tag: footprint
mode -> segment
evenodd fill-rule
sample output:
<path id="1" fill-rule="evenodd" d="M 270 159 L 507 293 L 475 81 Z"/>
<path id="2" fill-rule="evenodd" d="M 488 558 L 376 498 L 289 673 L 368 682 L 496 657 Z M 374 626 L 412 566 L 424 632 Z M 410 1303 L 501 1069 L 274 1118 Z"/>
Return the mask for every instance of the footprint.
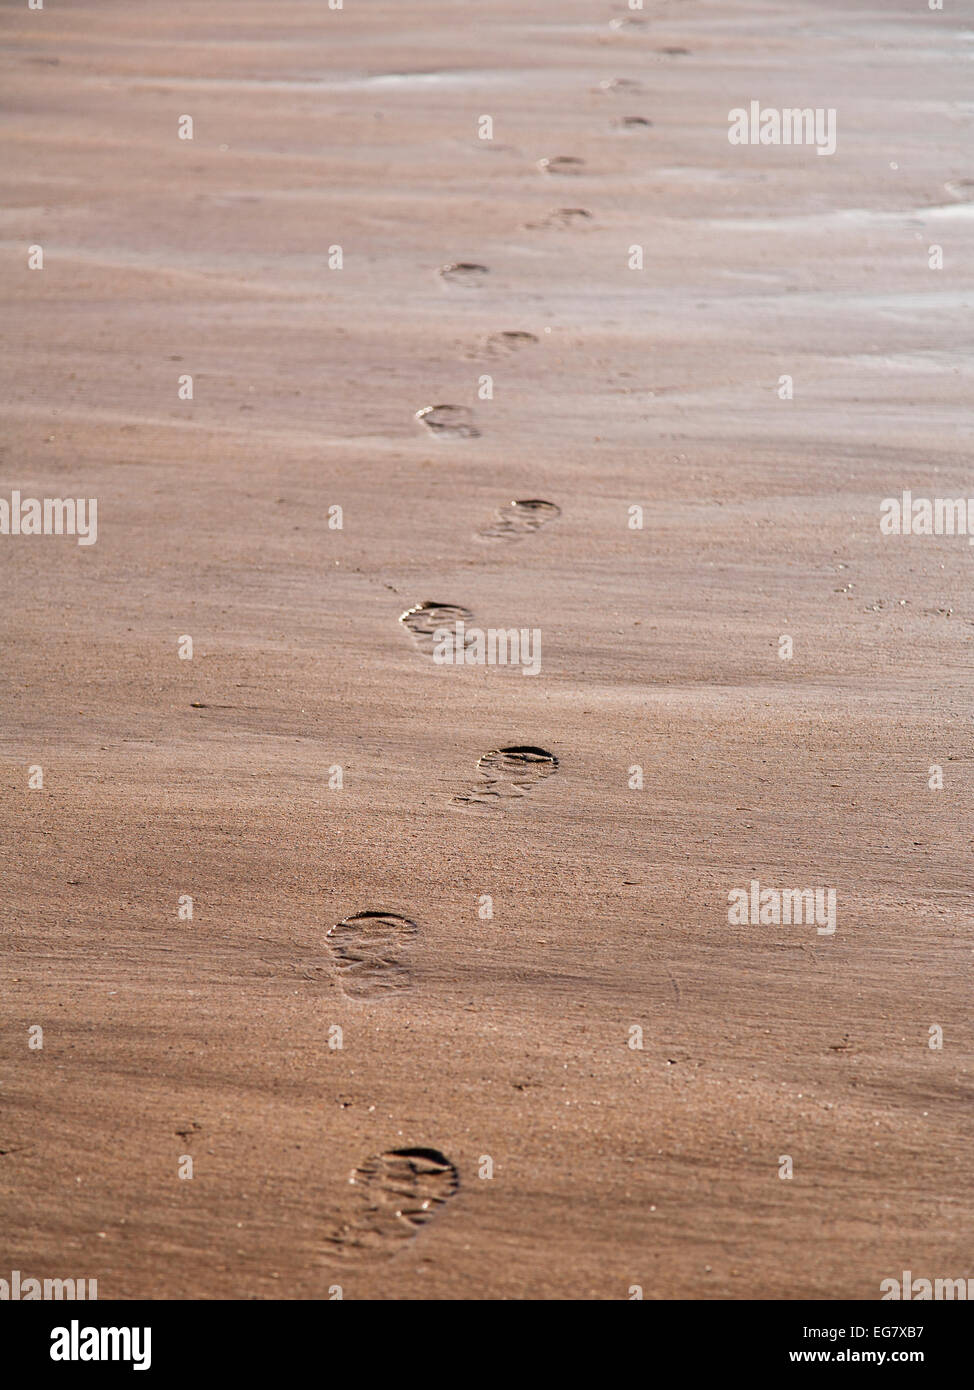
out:
<path id="1" fill-rule="evenodd" d="M 472 412 L 466 407 L 447 404 L 424 407 L 415 413 L 415 419 L 436 435 L 451 435 L 464 438 L 479 437 L 479 432 L 473 424 Z"/>
<path id="2" fill-rule="evenodd" d="M 460 1188 L 457 1167 L 439 1151 L 431 1148 L 407 1148 L 390 1151 L 368 1158 L 352 1174 L 348 1182 L 358 1190 L 359 1211 L 351 1221 L 343 1224 L 329 1239 L 329 1243 L 338 1254 L 359 1251 L 393 1255 L 414 1237 Z"/>
<path id="3" fill-rule="evenodd" d="M 637 80 L 625 78 L 603 79 L 595 90 L 601 92 L 618 94 L 642 89 L 642 84 Z"/>
<path id="4" fill-rule="evenodd" d="M 334 956 L 344 992 L 351 998 L 367 1000 L 386 998 L 392 993 L 408 987 L 408 972 L 399 959 L 401 952 L 408 949 L 418 932 L 417 924 L 395 913 L 367 911 L 343 919 L 329 930 L 327 937 Z"/>
<path id="5" fill-rule="evenodd" d="M 549 213 L 540 222 L 530 222 L 524 225 L 529 229 L 560 229 L 580 226 L 592 219 L 592 213 L 585 208 L 558 208 Z"/>
<path id="6" fill-rule="evenodd" d="M 539 499 L 515 499 L 497 512 L 495 521 L 478 533 L 483 538 L 515 541 L 537 530 L 547 522 L 560 515 L 560 509 L 556 504 Z"/>
<path id="7" fill-rule="evenodd" d="M 550 157 L 537 160 L 537 166 L 544 174 L 574 175 L 579 173 L 583 170 L 585 161 L 576 157 L 562 156 Z"/>
<path id="8" fill-rule="evenodd" d="M 474 263 L 451 263 L 440 268 L 438 273 L 447 282 L 468 287 L 479 288 L 483 282 L 483 278 L 489 274 L 488 268 L 482 265 Z"/>
<path id="9" fill-rule="evenodd" d="M 538 782 L 554 773 L 558 766 L 558 758 L 541 748 L 529 746 L 512 746 L 488 751 L 478 762 L 478 769 L 486 784 L 454 798 L 453 805 L 460 809 L 481 813 L 495 809 L 502 809 L 502 803 L 525 796 Z"/>
<path id="10" fill-rule="evenodd" d="M 537 344 L 539 340 L 536 335 L 525 331 L 502 331 L 488 335 L 484 341 L 483 350 L 487 356 L 505 356 L 517 353 L 529 346 Z"/>
<path id="11" fill-rule="evenodd" d="M 468 623 L 473 617 L 472 611 L 457 605 L 444 604 L 433 601 L 423 601 L 401 614 L 399 621 L 407 627 L 422 652 L 432 657 L 436 646 L 434 635 L 438 629 L 448 629 L 455 631 L 459 622 Z M 465 647 L 470 644 L 471 636 L 466 633 L 464 643 Z"/>

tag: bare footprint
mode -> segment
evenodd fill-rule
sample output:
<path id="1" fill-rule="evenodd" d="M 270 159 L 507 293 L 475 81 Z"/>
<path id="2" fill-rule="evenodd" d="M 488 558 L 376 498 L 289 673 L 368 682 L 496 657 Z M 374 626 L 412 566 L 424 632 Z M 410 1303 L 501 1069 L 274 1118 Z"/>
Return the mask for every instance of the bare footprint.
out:
<path id="1" fill-rule="evenodd" d="M 554 773 L 558 766 L 558 758 L 541 748 L 529 746 L 510 746 L 489 751 L 478 760 L 478 769 L 485 783 L 453 799 L 453 804 L 456 808 L 480 813 L 503 809 L 503 803 L 524 797 L 540 781 Z"/>
<path id="2" fill-rule="evenodd" d="M 545 157 L 537 161 L 537 166 L 543 173 L 559 175 L 573 175 L 581 173 L 584 167 L 585 160 L 576 157 L 566 156 Z"/>
<path id="3" fill-rule="evenodd" d="M 560 515 L 560 509 L 556 504 L 540 499 L 515 499 L 497 512 L 495 521 L 478 533 L 482 538 L 515 541 L 536 531 L 547 522 Z"/>
<path id="4" fill-rule="evenodd" d="M 335 958 L 343 990 L 350 998 L 368 1000 L 387 998 L 391 994 L 408 987 L 408 970 L 400 963 L 400 955 L 409 948 L 418 931 L 417 924 L 395 913 L 365 911 L 343 919 L 328 931 L 327 938 Z"/>
<path id="5" fill-rule="evenodd" d="M 410 632 L 420 650 L 425 654 L 432 657 L 436 646 L 435 637 L 436 630 L 445 629 L 455 632 L 459 622 L 468 623 L 473 617 L 472 612 L 461 606 L 441 603 L 427 600 L 415 605 L 401 614 L 399 620 Z M 469 645 L 472 639 L 465 634 L 464 646 Z"/>
<path id="6" fill-rule="evenodd" d="M 431 1148 L 407 1148 L 389 1151 L 366 1159 L 351 1175 L 349 1183 L 358 1190 L 359 1209 L 351 1221 L 344 1223 L 328 1240 L 335 1253 L 367 1252 L 393 1255 L 414 1237 L 459 1189 L 459 1175 L 456 1166 L 439 1151 Z"/>
<path id="7" fill-rule="evenodd" d="M 479 288 L 482 284 L 489 271 L 487 267 L 476 263 L 461 263 L 446 264 L 438 270 L 439 276 L 449 283 L 471 288 Z"/>
<path id="8" fill-rule="evenodd" d="M 565 229 L 582 226 L 587 222 L 592 220 L 592 214 L 589 210 L 582 208 L 559 208 L 553 210 L 539 221 L 526 223 L 526 229 Z"/>
<path id="9" fill-rule="evenodd" d="M 473 424 L 472 412 L 468 408 L 449 404 L 424 407 L 416 412 L 414 418 L 435 434 L 440 436 L 449 435 L 466 438 L 479 437 L 479 432 Z"/>

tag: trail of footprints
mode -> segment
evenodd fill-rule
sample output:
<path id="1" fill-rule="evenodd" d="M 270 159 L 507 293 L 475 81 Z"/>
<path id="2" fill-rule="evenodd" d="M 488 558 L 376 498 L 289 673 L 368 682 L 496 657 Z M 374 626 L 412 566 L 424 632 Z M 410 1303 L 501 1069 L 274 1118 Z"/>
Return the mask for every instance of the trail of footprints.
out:
<path id="1" fill-rule="evenodd" d="M 357 1192 L 357 1210 L 329 1238 L 330 1249 L 339 1254 L 358 1252 L 393 1255 L 413 1238 L 459 1189 L 459 1170 L 441 1151 L 431 1148 L 405 1148 L 386 1151 L 366 1159 L 348 1179 Z M 407 958 L 419 930 L 416 922 L 393 912 L 366 910 L 344 918 L 326 933 L 342 988 L 348 998 L 369 1003 L 390 1000 L 410 986 Z M 514 745 L 490 749 L 478 762 L 479 783 L 452 799 L 454 808 L 489 815 L 528 795 L 558 768 L 557 756 L 538 746 Z M 558 505 L 542 499 L 512 499 L 478 535 L 484 540 L 519 541 L 561 514 Z M 474 615 L 462 606 L 426 600 L 399 616 L 420 651 L 432 657 L 435 631 L 467 623 Z M 480 436 L 469 408 L 451 404 L 427 405 L 415 413 L 417 422 L 438 437 L 475 438 Z M 539 342 L 535 334 L 512 330 L 490 334 L 482 347 L 486 356 L 507 357 Z M 484 282 L 489 268 L 474 262 L 457 262 L 442 266 L 438 272 L 445 284 L 478 289 Z M 592 220 L 587 208 L 558 208 L 531 226 L 550 229 L 576 226 Z M 561 156 L 538 160 L 538 168 L 547 175 L 576 175 L 584 172 L 584 160 Z M 621 79 L 603 83 L 600 90 L 617 92 L 638 88 L 638 84 Z M 651 123 L 641 117 L 622 117 L 617 124 L 622 128 L 648 127 Z"/>
<path id="2" fill-rule="evenodd" d="M 393 1255 L 414 1237 L 460 1188 L 457 1166 L 437 1149 L 416 1147 L 391 1150 L 367 1158 L 349 1177 L 357 1197 L 357 1211 L 328 1238 L 331 1250 L 339 1255 L 360 1252 Z M 368 910 L 344 918 L 326 933 L 342 988 L 348 998 L 369 1003 L 390 1000 L 409 987 L 408 954 L 420 930 L 415 922 L 396 913 Z M 542 748 L 525 744 L 493 748 L 478 760 L 479 783 L 452 800 L 456 809 L 491 814 L 528 795 L 558 768 L 558 757 Z M 550 501 L 535 499 L 512 499 L 478 535 L 485 540 L 518 541 L 560 515 L 560 508 Z M 454 628 L 474 617 L 465 607 L 426 600 L 399 616 L 420 651 L 432 657 L 436 629 Z M 475 438 L 479 435 L 470 410 L 450 403 L 422 407 L 414 418 L 431 433 L 440 437 Z M 489 357 L 508 357 L 539 342 L 530 332 L 509 330 L 488 335 L 481 350 Z M 483 285 L 489 268 L 471 261 L 443 265 L 438 272 L 445 284 L 475 289 Z M 583 225 L 593 217 L 586 208 L 558 208 L 530 227 L 550 229 Z M 538 168 L 547 175 L 573 176 L 584 172 L 584 160 L 559 156 L 538 160 Z M 624 79 L 601 82 L 599 90 L 612 93 L 638 90 L 640 84 Z M 647 128 L 651 121 L 631 115 L 615 122 L 622 129 Z M 948 187 L 958 197 L 958 186 Z"/>
<path id="3" fill-rule="evenodd" d="M 356 1189 L 356 1211 L 327 1238 L 332 1253 L 393 1255 L 417 1235 L 459 1189 L 458 1167 L 438 1149 L 418 1147 L 391 1150 L 368 1157 L 352 1174 L 348 1182 Z M 410 987 L 408 957 L 419 931 L 417 923 L 392 911 L 365 910 L 342 919 L 326 933 L 343 993 L 350 999 L 367 1003 L 389 1001 Z M 527 744 L 493 748 L 478 760 L 479 783 L 453 798 L 454 809 L 494 815 L 511 803 L 526 797 L 558 768 L 558 757 L 545 749 Z M 516 498 L 497 510 L 493 519 L 476 534 L 486 541 L 517 542 L 561 515 L 558 505 L 539 498 Z M 472 620 L 473 612 L 459 605 L 425 600 L 399 615 L 419 651 L 432 658 L 436 630 L 453 629 Z M 479 435 L 469 408 L 440 403 L 417 410 L 415 420 L 438 437 L 475 438 Z M 488 335 L 481 350 L 488 357 L 508 357 L 539 342 L 530 332 L 510 330 Z M 446 284 L 475 289 L 483 284 L 489 268 L 473 262 L 457 262 L 442 266 L 438 273 Z M 587 208 L 558 208 L 534 227 L 567 227 L 592 220 Z M 543 173 L 569 175 L 581 173 L 585 162 L 570 156 L 539 160 Z M 641 118 L 623 118 L 619 125 L 649 125 Z"/>

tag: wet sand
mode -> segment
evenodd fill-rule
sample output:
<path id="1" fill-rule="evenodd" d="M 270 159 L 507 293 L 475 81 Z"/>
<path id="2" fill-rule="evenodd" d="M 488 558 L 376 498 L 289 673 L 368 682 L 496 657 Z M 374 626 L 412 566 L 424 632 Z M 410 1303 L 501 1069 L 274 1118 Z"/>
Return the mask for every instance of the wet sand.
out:
<path id="1" fill-rule="evenodd" d="M 3 256 L 8 341 L 0 495 L 97 497 L 98 541 L 1 536 L 2 1029 L 0 1033 L 0 1273 L 97 1277 L 100 1297 L 414 1298 L 716 1298 L 877 1298 L 882 1278 L 971 1272 L 971 549 L 963 538 L 882 538 L 878 504 L 900 494 L 970 496 L 972 354 L 971 36 L 959 17 L 909 4 L 648 4 L 635 26 L 620 3 L 262 3 L 86 4 L 4 9 Z M 424 600 L 465 608 L 481 626 L 542 629 L 543 670 L 437 666 L 398 617 Z M 838 151 L 729 145 L 727 113 L 749 102 L 837 108 Z M 750 883 L 836 887 L 838 927 L 730 925 L 727 893 Z M 552 773 L 473 813 L 458 798 L 488 786 L 477 760 L 504 746 L 538 747 L 558 760 Z M 331 928 L 363 911 L 397 915 L 369 970 L 382 988 L 356 993 Z M 481 537 L 512 497 L 552 501 L 561 513 L 516 538 Z M 431 434 L 413 414 L 438 403 L 469 409 L 477 435 Z"/>

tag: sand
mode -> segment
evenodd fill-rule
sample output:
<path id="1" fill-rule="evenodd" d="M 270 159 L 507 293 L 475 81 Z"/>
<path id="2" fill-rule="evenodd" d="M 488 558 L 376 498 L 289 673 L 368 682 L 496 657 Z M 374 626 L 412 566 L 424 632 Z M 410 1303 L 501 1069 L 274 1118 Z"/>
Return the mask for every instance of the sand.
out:
<path id="1" fill-rule="evenodd" d="M 969 496 L 972 316 L 970 36 L 958 6 L 936 14 L 915 3 L 648 3 L 412 0 L 226 0 L 158 6 L 48 0 L 43 13 L 5 4 L 2 233 L 7 332 L 0 495 L 98 498 L 98 538 L 0 536 L 3 1025 L 0 1031 L 0 1272 L 97 1278 L 100 1298 L 630 1298 L 877 1298 L 884 1277 L 971 1274 L 971 550 L 964 538 L 881 536 L 879 502 L 890 495 Z M 481 627 L 541 629 L 542 670 L 438 665 L 398 618 L 424 600 L 464 608 Z M 750 101 L 837 110 L 837 151 L 728 144 L 728 111 Z M 727 895 L 751 883 L 836 889 L 836 927 L 730 924 Z M 477 760 L 505 746 L 535 746 L 558 760 L 551 774 L 493 799 Z M 356 975 L 331 928 L 363 912 L 396 914 Z M 538 528 L 484 537 L 515 497 L 556 505 Z M 476 433 L 430 432 L 414 413 L 442 403 L 463 407 Z"/>

